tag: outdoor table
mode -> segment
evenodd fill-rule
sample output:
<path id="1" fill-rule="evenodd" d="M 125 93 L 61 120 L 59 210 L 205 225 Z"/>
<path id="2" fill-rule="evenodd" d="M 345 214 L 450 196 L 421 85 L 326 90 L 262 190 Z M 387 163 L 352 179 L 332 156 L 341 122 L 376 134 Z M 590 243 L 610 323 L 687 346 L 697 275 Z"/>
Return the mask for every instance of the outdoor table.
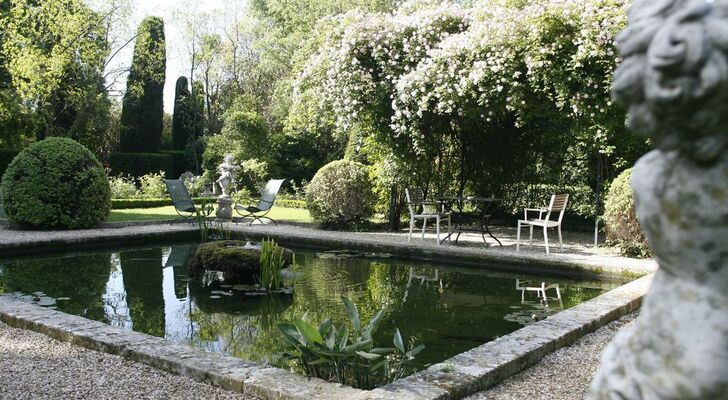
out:
<path id="1" fill-rule="evenodd" d="M 443 196 L 436 199 L 441 201 L 446 209 L 451 212 L 455 223 L 454 229 L 441 241 L 441 243 L 450 238 L 453 234 L 458 233 L 455 242 L 457 243 L 461 234 L 465 232 L 480 232 L 486 247 L 490 247 L 485 237 L 485 232 L 502 247 L 502 243 L 492 233 L 489 228 L 489 221 L 494 211 L 504 200 L 500 198 L 492 198 L 467 196 L 463 197 L 455 196 Z M 468 227 L 465 209 L 465 203 L 472 203 L 478 211 L 478 217 L 479 229 L 477 226 L 472 228 Z"/>

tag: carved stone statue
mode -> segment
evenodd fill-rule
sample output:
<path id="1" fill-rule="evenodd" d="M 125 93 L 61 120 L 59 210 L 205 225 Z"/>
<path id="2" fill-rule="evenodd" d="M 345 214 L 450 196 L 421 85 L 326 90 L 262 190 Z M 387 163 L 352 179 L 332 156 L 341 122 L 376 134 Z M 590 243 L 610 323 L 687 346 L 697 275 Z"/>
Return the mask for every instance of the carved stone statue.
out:
<path id="1" fill-rule="evenodd" d="M 234 179 L 234 174 L 238 167 L 234 163 L 234 156 L 231 154 L 229 154 L 224 157 L 223 163 L 218 166 L 218 172 L 220 173 L 220 177 L 215 181 L 219 185 L 222 192 L 222 196 L 229 196 L 229 186 L 233 183 Z"/>
<path id="2" fill-rule="evenodd" d="M 239 167 L 234 164 L 234 157 L 231 153 L 224 157 L 223 163 L 219 165 L 218 170 L 220 176 L 216 181 L 222 192 L 221 196 L 218 196 L 216 214 L 218 221 L 228 221 L 232 220 L 232 200 L 230 196 L 229 188 L 235 179 L 235 172 Z"/>
<path id="3" fill-rule="evenodd" d="M 637 163 L 632 178 L 638 218 L 660 267 L 644 300 L 640 316 L 633 328 L 619 334 L 605 351 L 600 369 L 593 381 L 589 399 L 728 399 L 728 154 L 726 150 L 728 141 L 728 2 L 724 0 L 634 0 L 628 26 L 618 39 L 623 62 L 615 73 L 614 94 L 618 101 L 629 107 L 629 127 L 650 138 L 656 148 Z"/>

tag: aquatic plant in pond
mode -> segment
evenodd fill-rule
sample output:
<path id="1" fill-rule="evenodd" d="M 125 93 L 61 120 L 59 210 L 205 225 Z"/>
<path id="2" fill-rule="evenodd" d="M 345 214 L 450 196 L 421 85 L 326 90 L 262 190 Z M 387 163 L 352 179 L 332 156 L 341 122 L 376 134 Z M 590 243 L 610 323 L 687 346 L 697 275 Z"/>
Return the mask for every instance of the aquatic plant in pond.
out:
<path id="1" fill-rule="evenodd" d="M 279 289 L 282 285 L 281 271 L 286 265 L 286 261 L 284 255 L 284 248 L 278 246 L 274 240 L 263 240 L 261 244 L 260 253 L 260 286 L 265 289 L 270 290 L 274 290 Z"/>
<path id="2" fill-rule="evenodd" d="M 328 318 L 316 327 L 302 318 L 295 317 L 292 323 L 281 323 L 277 325 L 291 349 L 281 354 L 282 358 L 295 368 L 301 368 L 306 375 L 340 383 L 363 389 L 371 389 L 401 378 L 414 370 L 413 363 L 415 356 L 424 350 L 424 345 L 406 347 L 398 327 L 395 331 L 392 342 L 395 347 L 376 347 L 372 336 L 384 314 L 384 309 L 379 310 L 366 325 L 362 324 L 357 306 L 348 297 L 341 297 L 351 324 L 351 332 L 346 324 L 336 325 Z"/>

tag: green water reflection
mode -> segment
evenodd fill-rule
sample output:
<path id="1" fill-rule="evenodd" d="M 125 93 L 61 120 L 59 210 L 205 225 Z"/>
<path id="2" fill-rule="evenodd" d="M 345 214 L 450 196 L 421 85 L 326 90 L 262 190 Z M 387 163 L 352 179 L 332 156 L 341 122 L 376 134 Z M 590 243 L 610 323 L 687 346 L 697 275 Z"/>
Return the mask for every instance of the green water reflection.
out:
<path id="1" fill-rule="evenodd" d="M 287 274 L 287 280 L 295 287 L 292 294 L 250 296 L 226 286 L 202 287 L 198 281 L 190 281 L 186 274 L 186 259 L 194 250 L 194 245 L 177 245 L 112 252 L 0 261 L 0 292 L 29 301 L 43 297 L 56 299 L 55 307 L 59 310 L 192 345 L 211 351 L 258 361 L 268 361 L 280 348 L 282 342 L 276 327 L 277 322 L 308 314 L 308 319 L 318 322 L 328 317 L 346 322 L 340 296 L 347 296 L 356 302 L 364 319 L 368 319 L 380 308 L 385 308 L 385 316 L 376 338 L 386 347 L 396 326 L 408 337 L 427 346 L 418 360 L 423 366 L 440 361 L 518 329 L 527 323 L 580 303 L 613 288 L 617 284 L 445 267 L 378 256 L 333 252 L 296 251 L 296 265 Z M 521 302 L 521 292 L 516 290 L 516 279 L 529 279 L 536 284 L 543 282 L 559 284 L 562 300 L 550 299 L 547 306 L 532 292 L 526 293 L 526 302 Z"/>

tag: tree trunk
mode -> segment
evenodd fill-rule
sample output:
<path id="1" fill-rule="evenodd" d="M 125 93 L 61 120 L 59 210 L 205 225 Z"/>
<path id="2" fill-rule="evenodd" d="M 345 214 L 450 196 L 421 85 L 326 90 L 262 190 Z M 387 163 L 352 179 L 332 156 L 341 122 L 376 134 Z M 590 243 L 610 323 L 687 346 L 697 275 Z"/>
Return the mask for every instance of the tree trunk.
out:
<path id="1" fill-rule="evenodd" d="M 389 217 L 389 225 L 390 231 L 395 232 L 400 230 L 400 221 L 399 196 L 398 191 L 396 185 L 392 185 L 390 189 L 390 194 Z"/>

